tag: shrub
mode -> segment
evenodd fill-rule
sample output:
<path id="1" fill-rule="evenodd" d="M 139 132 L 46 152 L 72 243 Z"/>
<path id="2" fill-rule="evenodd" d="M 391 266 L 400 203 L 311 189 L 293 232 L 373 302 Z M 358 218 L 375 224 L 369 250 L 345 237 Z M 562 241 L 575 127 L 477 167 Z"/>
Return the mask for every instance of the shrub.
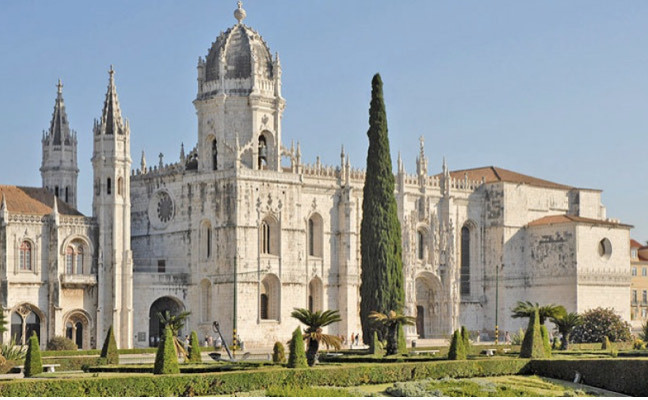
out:
<path id="1" fill-rule="evenodd" d="M 462 338 L 459 330 L 455 330 L 454 335 L 453 333 L 451 344 L 449 349 L 448 358 L 450 360 L 466 360 L 466 354 Z"/>
<path id="2" fill-rule="evenodd" d="M 282 364 L 286 362 L 285 352 L 285 348 L 281 342 L 278 341 L 274 343 L 273 350 L 272 359 L 273 363 Z"/>
<path id="3" fill-rule="evenodd" d="M 78 348 L 75 342 L 67 337 L 59 336 L 55 336 L 48 342 L 46 346 L 47 350 L 77 350 Z"/>
<path id="4" fill-rule="evenodd" d="M 169 324 L 167 324 L 159 344 L 154 365 L 153 373 L 157 375 L 164 374 L 179 374 L 179 369 L 177 357 L 174 341 L 174 337 Z"/>
<path id="5" fill-rule="evenodd" d="M 546 326 L 544 324 L 540 326 L 543 343 L 544 352 L 544 356 L 547 358 L 551 358 L 552 349 L 551 344 L 549 338 L 549 334 Z"/>
<path id="6" fill-rule="evenodd" d="M 403 324 L 399 324 L 398 326 L 397 349 L 398 354 L 406 354 L 407 352 L 407 348 L 406 337 Z"/>
<path id="7" fill-rule="evenodd" d="M 378 334 L 375 330 L 373 333 L 373 339 L 370 345 L 369 352 L 371 354 L 377 356 L 381 356 L 384 354 L 383 349 L 382 343 L 379 339 Z"/>
<path id="8" fill-rule="evenodd" d="M 0 355 L 7 361 L 19 361 L 24 359 L 27 351 L 27 347 L 22 345 L 17 345 L 15 342 L 15 337 L 12 337 L 9 343 L 2 343 L 0 346 Z"/>
<path id="9" fill-rule="evenodd" d="M 112 324 L 107 333 L 102 349 L 101 353 L 100 358 L 104 359 L 106 364 L 119 364 L 119 356 L 115 339 Z"/>
<path id="10" fill-rule="evenodd" d="M 601 343 L 601 348 L 602 350 L 606 350 L 611 349 L 611 344 L 609 338 L 606 336 L 605 335 Z"/>
<path id="11" fill-rule="evenodd" d="M 308 366 L 304 347 L 302 332 L 300 327 L 297 327 L 293 333 L 289 348 L 290 352 L 287 366 L 290 368 L 304 368 Z"/>
<path id="12" fill-rule="evenodd" d="M 582 325 L 576 327 L 571 336 L 573 342 L 578 343 L 600 343 L 604 340 L 604 336 L 607 336 L 611 342 L 627 341 L 631 340 L 630 326 L 611 308 L 604 308 L 600 307 L 595 309 L 589 310 L 582 314 Z"/>
<path id="13" fill-rule="evenodd" d="M 30 377 L 42 373 L 43 371 L 38 337 L 34 331 L 29 339 L 27 351 L 25 360 L 24 369 L 24 377 Z"/>
<path id="14" fill-rule="evenodd" d="M 461 326 L 461 336 L 466 354 L 470 354 L 471 347 L 469 330 L 467 330 L 465 326 Z"/>
<path id="15" fill-rule="evenodd" d="M 525 335 L 525 332 L 521 327 L 518 332 L 512 335 L 511 345 L 521 345 L 523 341 L 523 339 Z"/>
<path id="16" fill-rule="evenodd" d="M 192 330 L 190 338 L 190 344 L 189 353 L 186 362 L 191 363 L 202 363 L 202 359 L 200 346 L 197 333 Z"/>
<path id="17" fill-rule="evenodd" d="M 639 339 L 636 339 L 633 344 L 633 349 L 638 350 L 642 350 L 646 348 L 646 345 L 643 340 Z"/>
<path id="18" fill-rule="evenodd" d="M 268 397 L 341 397 L 349 397 L 360 396 L 346 389 L 331 387 L 294 386 L 294 385 L 274 385 L 267 388 L 265 395 Z"/>
<path id="19" fill-rule="evenodd" d="M 520 358 L 544 358 L 545 354 L 543 339 L 540 327 L 538 310 L 536 309 L 529 319 L 529 324 L 525 334 L 520 352 Z"/>
<path id="20" fill-rule="evenodd" d="M 641 330 L 638 335 L 640 339 L 644 341 L 644 342 L 648 342 L 648 320 L 646 321 L 644 321 L 641 327 Z"/>

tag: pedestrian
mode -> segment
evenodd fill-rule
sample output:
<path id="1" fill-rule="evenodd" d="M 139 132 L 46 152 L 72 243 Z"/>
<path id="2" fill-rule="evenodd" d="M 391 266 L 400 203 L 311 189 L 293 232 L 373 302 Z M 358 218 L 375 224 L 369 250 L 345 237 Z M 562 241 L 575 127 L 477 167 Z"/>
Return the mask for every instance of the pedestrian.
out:
<path id="1" fill-rule="evenodd" d="M 204 347 L 209 347 L 209 341 L 207 335 L 204 340 L 203 348 Z"/>
<path id="2" fill-rule="evenodd" d="M 215 340 L 213 341 L 214 345 L 214 347 L 216 350 L 220 350 L 222 346 L 222 340 L 220 336 L 217 336 Z"/>
<path id="3" fill-rule="evenodd" d="M 506 330 L 505 335 L 505 343 L 507 344 L 511 344 L 511 338 L 508 330 L 507 332 Z"/>
<path id="4" fill-rule="evenodd" d="M 186 335 L 184 340 L 184 344 L 185 350 L 187 350 L 188 351 L 190 346 L 189 343 L 190 345 L 190 340 L 189 335 Z"/>
<path id="5" fill-rule="evenodd" d="M 359 346 L 359 333 L 357 333 L 355 337 L 355 345 L 358 346 Z"/>
<path id="6" fill-rule="evenodd" d="M 352 349 L 353 347 L 354 342 L 355 338 L 355 333 L 352 332 L 350 337 L 350 341 L 349 344 L 350 342 L 349 348 Z"/>

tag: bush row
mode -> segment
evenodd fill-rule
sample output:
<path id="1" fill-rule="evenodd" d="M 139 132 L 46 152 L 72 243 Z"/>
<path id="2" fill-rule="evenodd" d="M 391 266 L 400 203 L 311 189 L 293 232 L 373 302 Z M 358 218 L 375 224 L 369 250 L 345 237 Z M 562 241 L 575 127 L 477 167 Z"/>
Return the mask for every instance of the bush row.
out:
<path id="1" fill-rule="evenodd" d="M 424 379 L 429 378 L 487 376 L 505 375 L 522 373 L 529 361 L 517 359 L 505 360 L 458 361 L 444 361 L 440 362 L 335 366 L 290 369 L 284 368 L 270 368 L 253 371 L 203 374 L 186 374 L 159 376 L 147 375 L 116 377 L 93 377 L 78 379 L 16 380 L 0 383 L 0 396 L 65 397 L 87 396 L 100 397 L 129 397 L 152 396 L 158 397 L 179 396 L 202 396 L 225 395 L 262 389 L 275 385 L 303 387 L 316 385 L 323 386 L 355 386 L 363 384 L 375 384 Z"/>
<path id="2" fill-rule="evenodd" d="M 51 350 L 41 351 L 41 355 L 44 357 L 56 357 L 73 356 L 94 355 L 99 356 L 101 352 L 101 349 L 94 349 L 92 350 Z M 156 346 L 152 348 L 146 347 L 148 348 L 120 349 L 118 351 L 119 354 L 155 354 L 157 350 Z M 214 348 L 210 347 L 201 347 L 201 352 L 215 352 Z"/>
<path id="3" fill-rule="evenodd" d="M 75 371 L 82 370 L 83 365 L 96 365 L 99 359 L 98 355 L 96 356 L 66 357 L 42 357 L 42 364 L 59 364 L 60 366 L 55 368 L 58 371 Z M 13 368 L 11 372 L 19 372 L 18 368 Z"/>
<path id="4" fill-rule="evenodd" d="M 531 360 L 527 372 L 542 376 L 570 381 L 574 380 L 578 372 L 581 378 L 580 383 L 633 396 L 642 396 L 648 394 L 648 382 L 645 378 L 648 374 L 648 360 L 626 359 L 591 359 L 587 360 Z"/>
<path id="5" fill-rule="evenodd" d="M 179 368 L 181 373 L 200 373 L 219 372 L 255 369 L 266 366 L 265 367 L 274 365 L 271 361 L 251 362 L 223 363 L 191 365 L 193 364 L 180 364 Z M 128 364 L 124 365 L 105 365 L 89 366 L 83 370 L 92 373 L 100 372 L 121 373 L 153 373 L 154 368 L 153 364 Z"/>

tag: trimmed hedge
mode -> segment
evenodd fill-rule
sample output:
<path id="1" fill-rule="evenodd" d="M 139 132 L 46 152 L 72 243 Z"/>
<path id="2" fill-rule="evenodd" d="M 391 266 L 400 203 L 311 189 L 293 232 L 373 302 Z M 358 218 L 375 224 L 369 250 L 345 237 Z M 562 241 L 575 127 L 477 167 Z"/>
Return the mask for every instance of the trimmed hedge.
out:
<path id="1" fill-rule="evenodd" d="M 206 373 L 257 369 L 261 367 L 268 367 L 274 364 L 268 361 L 258 362 L 247 362 L 204 364 L 199 365 L 183 364 L 179 365 L 179 373 Z M 120 373 L 153 373 L 154 368 L 154 364 L 128 364 L 126 365 L 107 365 L 91 366 L 86 368 L 86 372 L 93 373 L 99 372 Z"/>
<path id="2" fill-rule="evenodd" d="M 581 383 L 592 386 L 633 396 L 645 396 L 648 392 L 648 382 L 646 378 L 648 374 L 648 360 L 630 359 L 590 359 L 588 360 L 533 360 L 529 363 L 528 372 L 542 376 L 570 381 L 574 380 L 576 372 L 581 373 Z"/>
<path id="3" fill-rule="evenodd" d="M 50 350 L 42 351 L 41 354 L 44 358 L 45 357 L 85 356 L 83 355 L 92 356 L 100 356 L 101 350 L 97 349 L 95 350 L 62 350 L 58 351 Z M 118 354 L 152 354 L 156 353 L 158 347 L 145 347 L 147 348 L 118 349 Z M 200 347 L 201 352 L 214 352 L 214 347 Z"/>
<path id="4" fill-rule="evenodd" d="M 101 361 L 107 364 L 119 364 L 119 356 L 115 338 L 114 335 L 113 326 L 111 325 L 108 331 L 101 351 L 100 357 L 106 361 Z"/>
<path id="5" fill-rule="evenodd" d="M 37 336 L 36 332 L 32 332 L 32 335 L 29 339 L 27 352 L 25 357 L 24 368 L 23 372 L 25 377 L 30 377 L 34 376 L 43 372 L 38 336 Z"/>
<path id="6" fill-rule="evenodd" d="M 274 385 L 315 386 L 355 386 L 365 384 L 375 384 L 435 378 L 451 377 L 456 378 L 479 376 L 493 376 L 525 373 L 528 360 L 512 359 L 503 361 L 496 360 L 462 361 L 444 361 L 440 362 L 339 366 L 327 366 L 299 369 L 275 368 L 253 371 L 206 374 L 187 374 L 156 376 L 151 374 L 119 377 L 92 377 L 81 379 L 16 380 L 0 382 L 0 396 L 61 397 L 135 397 L 148 396 L 161 397 L 226 395 L 241 392 L 264 389 Z"/>
<path id="7" fill-rule="evenodd" d="M 178 374 L 179 372 L 178 356 L 174 344 L 174 337 L 169 325 L 167 323 L 161 340 L 156 355 L 153 372 L 155 374 Z"/>

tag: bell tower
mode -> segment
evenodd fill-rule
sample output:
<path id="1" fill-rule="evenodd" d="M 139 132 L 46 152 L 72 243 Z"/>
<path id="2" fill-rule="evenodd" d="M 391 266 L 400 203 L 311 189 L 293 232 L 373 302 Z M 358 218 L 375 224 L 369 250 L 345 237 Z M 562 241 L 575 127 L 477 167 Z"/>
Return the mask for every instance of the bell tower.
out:
<path id="1" fill-rule="evenodd" d="M 92 160 L 94 180 L 93 214 L 99 226 L 98 295 L 97 327 L 98 343 L 102 343 L 111 324 L 119 348 L 131 348 L 133 343 L 132 287 L 133 273 L 133 264 L 130 243 L 130 207 L 130 172 L 131 168 L 130 145 L 130 130 L 128 121 L 123 121 L 114 80 L 114 71 L 111 65 L 109 73 L 109 83 L 100 120 L 94 120 L 94 148 Z"/>
<path id="2" fill-rule="evenodd" d="M 42 179 L 42 186 L 73 207 L 77 208 L 77 179 L 79 170 L 77 166 L 77 141 L 76 132 L 70 130 L 69 123 L 62 94 L 63 85 L 59 79 L 57 86 L 57 95 L 49 131 L 43 131 L 42 144 L 42 162 L 40 170 Z"/>

